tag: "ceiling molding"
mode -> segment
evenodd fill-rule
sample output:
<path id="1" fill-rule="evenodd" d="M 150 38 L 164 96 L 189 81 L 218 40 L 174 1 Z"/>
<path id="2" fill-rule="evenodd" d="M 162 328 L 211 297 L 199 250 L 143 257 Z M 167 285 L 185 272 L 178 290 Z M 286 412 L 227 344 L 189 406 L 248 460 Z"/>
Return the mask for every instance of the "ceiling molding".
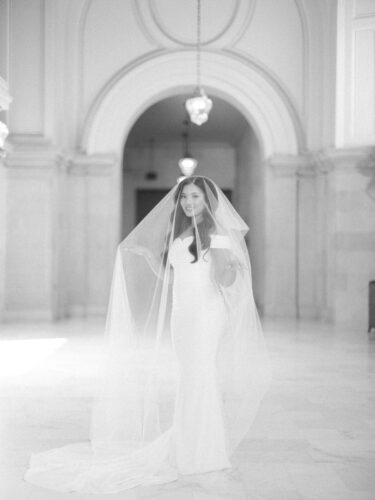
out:
<path id="1" fill-rule="evenodd" d="M 169 27 L 167 20 L 167 11 L 163 13 L 163 8 L 158 0 L 147 0 L 141 1 L 133 0 L 133 4 L 136 11 L 139 22 L 144 33 L 150 39 L 159 47 L 177 48 L 186 47 L 196 47 L 196 19 L 195 2 L 190 1 L 185 5 L 193 4 L 192 15 L 186 20 L 185 25 L 192 27 L 191 34 L 183 36 L 174 31 L 173 22 Z M 249 25 L 253 14 L 256 2 L 255 0 L 231 0 L 232 4 L 231 12 L 228 20 L 220 24 L 220 20 L 216 17 L 212 16 L 210 19 L 210 24 L 218 19 L 218 24 L 214 33 L 206 39 L 203 31 L 202 34 L 202 46 L 210 47 L 214 45 L 217 48 L 227 47 L 235 43 Z M 230 0 L 226 0 L 227 6 Z"/>

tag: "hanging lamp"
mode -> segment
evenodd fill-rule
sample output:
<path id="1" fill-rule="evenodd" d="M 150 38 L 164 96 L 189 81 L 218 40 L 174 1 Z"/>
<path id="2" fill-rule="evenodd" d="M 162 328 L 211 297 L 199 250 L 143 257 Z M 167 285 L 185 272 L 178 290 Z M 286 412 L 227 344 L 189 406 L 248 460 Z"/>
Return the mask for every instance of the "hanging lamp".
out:
<path id="1" fill-rule="evenodd" d="M 9 133 L 9 130 L 6 124 L 1 121 L 0 122 L 0 158 L 4 158 L 6 154 L 5 149 L 5 141 Z"/>
<path id="2" fill-rule="evenodd" d="M 183 153 L 183 157 L 179 160 L 178 164 L 183 175 L 185 176 L 189 176 L 193 174 L 196 168 L 198 163 L 196 159 L 192 157 L 189 151 L 189 133 L 188 135 L 189 120 L 186 118 L 183 122 L 185 129 L 182 134 Z"/>
<path id="3" fill-rule="evenodd" d="M 185 104 L 186 109 L 189 114 L 191 122 L 199 126 L 206 122 L 208 119 L 209 114 L 212 108 L 212 101 L 206 94 L 201 85 L 201 12 L 201 0 L 197 0 L 197 31 L 196 54 L 197 84 L 193 96 L 186 101 Z"/>

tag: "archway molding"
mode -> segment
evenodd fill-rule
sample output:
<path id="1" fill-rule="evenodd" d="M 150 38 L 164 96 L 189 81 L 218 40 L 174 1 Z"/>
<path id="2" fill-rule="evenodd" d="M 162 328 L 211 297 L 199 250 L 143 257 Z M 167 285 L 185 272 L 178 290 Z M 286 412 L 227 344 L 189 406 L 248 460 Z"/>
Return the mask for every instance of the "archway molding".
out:
<path id="1" fill-rule="evenodd" d="M 109 81 L 99 94 L 88 114 L 83 127 L 80 144 L 82 151 L 89 155 L 115 153 L 119 159 L 122 155 L 125 140 L 131 128 L 139 116 L 152 104 L 166 97 L 180 93 L 191 92 L 195 85 L 196 73 L 196 51 L 187 50 L 155 54 L 139 60 L 124 68 Z M 205 89 L 225 99 L 240 111 L 253 127 L 259 139 L 264 159 L 277 155 L 297 155 L 304 145 L 304 135 L 297 114 L 282 87 L 261 68 L 238 56 L 230 53 L 205 51 L 201 55 L 201 63 L 203 70 L 203 84 Z"/>
<path id="2" fill-rule="evenodd" d="M 290 166 L 300 161 L 299 155 L 304 149 L 305 143 L 303 130 L 296 111 L 282 85 L 259 66 L 250 61 L 235 54 L 222 51 L 218 53 L 205 50 L 202 54 L 203 84 L 209 94 L 221 97 L 238 109 L 250 123 L 259 144 L 259 166 L 264 166 L 277 164 L 277 175 L 268 175 L 265 184 L 265 206 L 264 220 L 265 274 L 264 308 L 265 314 L 291 316 L 295 315 L 296 277 L 296 181 Z M 105 279 L 110 279 L 114 253 L 121 238 L 121 208 L 123 196 L 122 173 L 122 164 L 125 142 L 132 127 L 140 115 L 153 104 L 167 97 L 192 92 L 196 77 L 196 53 L 191 50 L 178 50 L 151 54 L 132 63 L 117 73 L 99 93 L 85 119 L 79 144 L 88 178 L 84 185 L 88 185 L 90 217 L 100 214 L 87 247 L 91 249 L 103 247 L 108 248 L 97 269 L 97 260 L 91 259 L 95 271 L 87 275 L 100 277 L 100 286 L 91 283 L 91 301 L 95 304 L 103 299 L 96 296 L 97 290 L 102 290 Z M 100 179 L 97 173 L 96 164 L 100 167 Z M 280 241 L 283 241 L 283 252 L 280 253 Z M 107 168 L 103 168 L 103 160 Z"/>

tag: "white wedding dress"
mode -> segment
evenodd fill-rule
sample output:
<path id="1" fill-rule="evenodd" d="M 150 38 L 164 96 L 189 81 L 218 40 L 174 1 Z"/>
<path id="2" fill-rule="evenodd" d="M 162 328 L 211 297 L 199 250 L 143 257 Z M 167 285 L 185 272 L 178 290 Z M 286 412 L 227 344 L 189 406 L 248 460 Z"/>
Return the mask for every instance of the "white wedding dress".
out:
<path id="1" fill-rule="evenodd" d="M 191 263 L 193 257 L 188 249 L 193 237 L 188 236 L 184 239 L 176 238 L 169 251 L 169 259 L 173 269 L 173 294 L 171 320 L 172 342 L 178 366 L 178 380 L 172 427 L 163 433 L 155 440 L 136 449 L 121 447 L 94 453 L 89 443 L 79 443 L 33 455 L 25 479 L 34 484 L 61 491 L 77 491 L 91 493 L 106 493 L 115 492 L 141 485 L 159 484 L 176 480 L 179 474 L 197 474 L 230 468 L 225 431 L 224 416 L 216 363 L 220 339 L 226 334 L 227 316 L 224 301 L 214 278 L 210 250 L 204 251 L 197 262 Z M 225 248 L 227 243 L 224 236 L 212 236 L 210 248 Z"/>
<path id="2" fill-rule="evenodd" d="M 171 322 L 172 338 L 179 368 L 179 382 L 175 407 L 174 424 L 176 463 L 179 472 L 185 474 L 201 473 L 231 467 L 227 454 L 222 401 L 219 389 L 216 362 L 218 348 L 221 337 L 225 334 L 226 320 L 225 306 L 218 287 L 214 280 L 210 252 L 203 252 L 198 261 L 192 264 L 193 257 L 188 248 L 193 238 L 192 236 L 184 239 L 177 238 L 171 248 L 170 261 L 174 269 L 173 292 L 173 305 Z M 212 237 L 211 246 L 213 248 L 223 244 L 220 237 Z"/>

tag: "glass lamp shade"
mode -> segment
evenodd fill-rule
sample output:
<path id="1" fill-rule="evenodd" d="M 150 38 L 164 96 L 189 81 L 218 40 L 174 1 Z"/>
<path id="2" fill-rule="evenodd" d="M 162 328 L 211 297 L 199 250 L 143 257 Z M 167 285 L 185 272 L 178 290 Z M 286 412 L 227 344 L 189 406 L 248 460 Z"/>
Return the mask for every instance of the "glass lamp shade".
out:
<path id="1" fill-rule="evenodd" d="M 191 122 L 195 123 L 196 125 L 200 125 L 206 122 L 208 119 L 209 114 L 212 108 L 212 100 L 209 98 L 207 96 L 202 88 L 198 88 L 193 96 L 186 101 L 185 106 L 189 114 Z"/>
<path id="2" fill-rule="evenodd" d="M 9 130 L 6 124 L 0 121 L 0 149 L 4 149 L 5 141 L 9 133 Z"/>
<path id="3" fill-rule="evenodd" d="M 187 156 L 184 156 L 186 157 L 180 159 L 178 163 L 179 166 L 184 176 L 188 176 L 192 175 L 198 164 L 197 160 L 191 157 Z"/>

